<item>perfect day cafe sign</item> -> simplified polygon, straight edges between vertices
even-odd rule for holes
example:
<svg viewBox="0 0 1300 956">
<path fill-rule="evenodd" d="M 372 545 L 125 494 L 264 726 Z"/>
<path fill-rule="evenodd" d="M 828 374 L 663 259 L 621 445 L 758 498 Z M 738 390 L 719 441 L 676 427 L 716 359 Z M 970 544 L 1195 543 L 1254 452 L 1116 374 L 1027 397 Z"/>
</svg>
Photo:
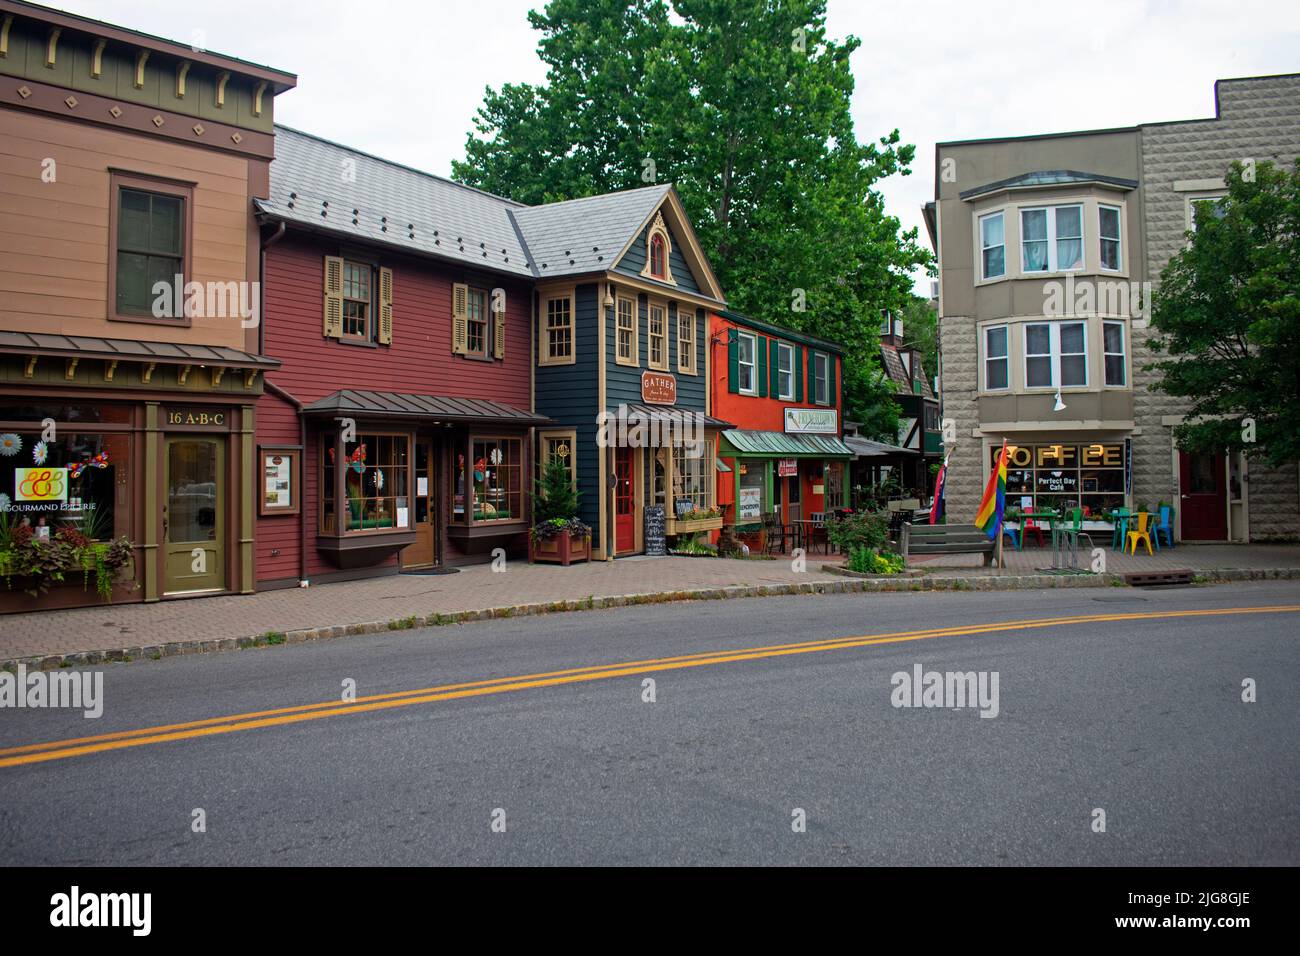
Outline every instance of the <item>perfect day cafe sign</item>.
<svg viewBox="0 0 1300 956">
<path fill-rule="evenodd" d="M 784 432 L 792 434 L 839 434 L 837 409 L 785 408 L 784 413 Z"/>
</svg>

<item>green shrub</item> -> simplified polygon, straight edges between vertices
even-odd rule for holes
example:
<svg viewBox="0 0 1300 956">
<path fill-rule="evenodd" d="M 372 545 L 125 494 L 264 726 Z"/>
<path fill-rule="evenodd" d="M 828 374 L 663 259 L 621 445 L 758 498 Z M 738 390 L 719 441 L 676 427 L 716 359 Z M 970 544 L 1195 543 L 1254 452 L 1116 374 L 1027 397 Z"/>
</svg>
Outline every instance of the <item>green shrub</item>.
<svg viewBox="0 0 1300 956">
<path fill-rule="evenodd" d="M 827 536 L 831 543 L 844 552 L 851 554 L 854 548 L 863 548 L 872 552 L 878 551 L 888 540 L 889 518 L 887 511 L 856 511 L 839 518 L 827 516 L 826 524 Z"/>
</svg>

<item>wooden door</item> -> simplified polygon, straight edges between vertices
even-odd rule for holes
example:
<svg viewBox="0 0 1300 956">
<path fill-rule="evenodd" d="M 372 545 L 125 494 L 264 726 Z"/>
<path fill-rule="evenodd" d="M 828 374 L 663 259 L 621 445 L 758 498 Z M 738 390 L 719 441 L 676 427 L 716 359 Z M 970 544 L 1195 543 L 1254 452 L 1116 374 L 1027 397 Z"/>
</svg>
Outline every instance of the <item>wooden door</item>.
<svg viewBox="0 0 1300 956">
<path fill-rule="evenodd" d="M 433 442 L 428 439 L 417 439 L 415 447 L 415 473 L 413 529 L 416 534 L 416 540 L 401 552 L 401 567 L 406 568 L 419 568 L 433 566 L 437 561 L 438 528 L 437 505 L 438 497 Z"/>
<path fill-rule="evenodd" d="M 202 436 L 167 437 L 165 483 L 167 497 L 163 510 L 164 568 L 164 592 L 170 594 L 224 590 L 226 553 L 225 474 L 225 438 Z"/>
<path fill-rule="evenodd" d="M 616 554 L 628 553 L 635 550 L 635 519 L 636 475 L 634 465 L 634 451 L 630 448 L 620 447 L 615 449 L 614 468 L 616 478 L 615 497 L 614 538 Z"/>
<path fill-rule="evenodd" d="M 1219 541 L 1227 539 L 1225 459 L 1222 454 L 1190 454 L 1179 451 L 1181 496 L 1180 507 L 1181 537 L 1185 540 Z"/>
</svg>

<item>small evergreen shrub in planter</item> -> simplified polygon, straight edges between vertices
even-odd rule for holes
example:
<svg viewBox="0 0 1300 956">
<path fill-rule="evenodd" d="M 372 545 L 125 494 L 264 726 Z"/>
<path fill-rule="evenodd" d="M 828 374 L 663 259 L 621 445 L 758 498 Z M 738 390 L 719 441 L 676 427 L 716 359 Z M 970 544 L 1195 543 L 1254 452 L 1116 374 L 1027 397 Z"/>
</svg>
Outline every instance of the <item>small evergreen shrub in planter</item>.
<svg viewBox="0 0 1300 956">
<path fill-rule="evenodd" d="M 547 462 L 538 481 L 538 491 L 532 495 L 534 523 L 530 531 L 530 559 L 535 562 L 559 563 L 567 567 L 573 560 L 590 561 L 592 528 L 575 516 L 578 509 L 579 495 L 574 486 L 567 467 L 562 460 L 555 458 Z"/>
</svg>

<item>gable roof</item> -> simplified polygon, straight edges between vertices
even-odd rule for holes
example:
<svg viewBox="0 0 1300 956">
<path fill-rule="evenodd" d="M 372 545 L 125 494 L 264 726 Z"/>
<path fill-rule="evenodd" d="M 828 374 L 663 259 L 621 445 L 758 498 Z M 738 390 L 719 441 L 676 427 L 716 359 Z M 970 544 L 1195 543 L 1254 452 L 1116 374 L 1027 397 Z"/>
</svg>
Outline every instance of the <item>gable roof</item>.
<svg viewBox="0 0 1300 956">
<path fill-rule="evenodd" d="M 370 242 L 527 278 L 540 279 L 604 272 L 613 267 L 661 205 L 682 222 L 686 220 L 671 184 L 663 184 L 532 207 L 416 169 L 376 157 L 288 127 L 276 125 L 276 157 L 271 166 L 269 197 L 254 201 L 261 214 L 314 231 Z M 704 261 L 705 279 L 716 288 L 716 279 Z"/>
<path fill-rule="evenodd" d="M 883 368 L 886 374 L 893 382 L 898 393 L 908 395 L 920 394 L 927 398 L 935 398 L 929 379 L 924 376 L 924 368 L 922 364 L 922 376 L 919 380 L 922 385 L 922 392 L 916 393 L 913 389 L 913 377 L 908 372 L 899 353 L 899 349 L 892 344 L 882 343 L 880 347 Z M 919 364 L 920 360 L 919 354 L 915 359 Z"/>
<path fill-rule="evenodd" d="M 670 185 L 664 184 L 536 206 L 518 208 L 511 211 L 532 255 L 536 274 L 542 277 L 564 276 L 606 270 L 613 267 L 627 243 L 635 237 L 671 189 Z"/>
</svg>

